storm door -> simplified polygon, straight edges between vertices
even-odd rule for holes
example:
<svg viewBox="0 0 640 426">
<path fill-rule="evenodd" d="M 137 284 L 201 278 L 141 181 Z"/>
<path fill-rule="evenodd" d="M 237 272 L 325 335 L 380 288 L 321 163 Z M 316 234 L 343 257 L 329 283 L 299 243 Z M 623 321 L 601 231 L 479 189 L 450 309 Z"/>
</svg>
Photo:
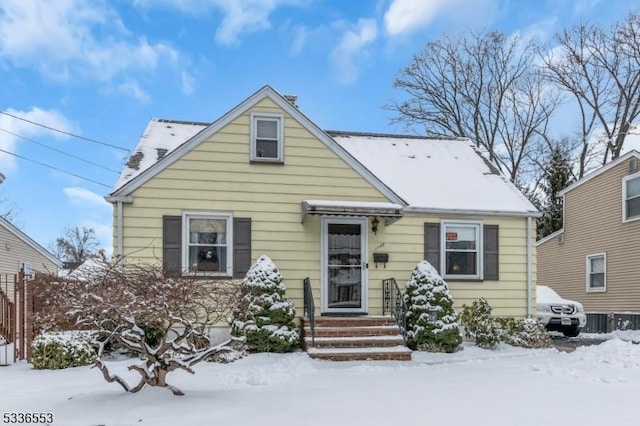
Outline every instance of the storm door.
<svg viewBox="0 0 640 426">
<path fill-rule="evenodd" d="M 322 217 L 322 312 L 327 313 L 366 313 L 367 309 L 366 260 L 367 223 L 366 218 L 350 218 Z"/>
</svg>

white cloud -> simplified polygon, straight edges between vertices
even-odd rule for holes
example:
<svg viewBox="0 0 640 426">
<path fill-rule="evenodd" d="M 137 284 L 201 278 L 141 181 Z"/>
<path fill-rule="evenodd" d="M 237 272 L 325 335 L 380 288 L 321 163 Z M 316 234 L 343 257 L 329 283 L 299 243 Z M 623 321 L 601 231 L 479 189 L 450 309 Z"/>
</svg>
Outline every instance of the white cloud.
<svg viewBox="0 0 640 426">
<path fill-rule="evenodd" d="M 190 95 L 194 93 L 195 78 L 189 73 L 185 71 L 184 70 L 181 74 L 181 87 L 182 93 L 186 95 Z"/>
<path fill-rule="evenodd" d="M 393 0 L 384 15 L 386 33 L 391 36 L 396 36 L 413 32 L 425 28 L 437 19 L 445 18 L 460 25 L 473 22 L 488 24 L 487 20 L 497 9 L 497 0 Z"/>
<path fill-rule="evenodd" d="M 161 6 L 174 8 L 191 15 L 202 14 L 210 10 L 218 10 L 223 12 L 222 21 L 216 30 L 215 39 L 217 43 L 227 45 L 239 45 L 242 35 L 266 30 L 271 27 L 270 16 L 273 11 L 282 6 L 299 6 L 307 4 L 310 0 L 152 0 L 135 0 L 134 4 L 139 7 L 144 7 L 148 8 Z"/>
<path fill-rule="evenodd" d="M 368 53 L 366 47 L 377 39 L 377 25 L 375 19 L 359 19 L 357 24 L 353 25 L 344 32 L 339 43 L 332 51 L 330 55 L 330 59 L 338 74 L 338 81 L 342 84 L 351 84 L 357 80 L 360 66 L 363 58 L 366 58 Z"/>
<path fill-rule="evenodd" d="M 80 207 L 85 207 L 89 208 L 98 207 L 111 210 L 111 204 L 106 201 L 102 196 L 82 187 L 65 187 L 63 191 L 72 205 Z"/>
<path fill-rule="evenodd" d="M 67 138 L 63 134 L 51 131 L 44 128 L 16 118 L 4 114 L 0 114 L 0 134 L 0 149 L 19 155 L 19 151 L 18 147 L 22 140 L 19 136 L 28 138 L 46 134 L 58 138 Z M 64 131 L 69 132 L 78 132 L 66 117 L 60 113 L 54 110 L 46 110 L 36 107 L 28 111 L 20 111 L 9 108 L 4 111 L 8 114 Z M 4 172 L 16 169 L 16 157 L 0 151 L 0 167 Z"/>
<path fill-rule="evenodd" d="M 81 77 L 106 81 L 129 70 L 153 71 L 162 62 L 174 63 L 179 54 L 165 43 L 149 43 L 144 37 L 135 39 L 125 27 L 117 12 L 102 2 L 87 0 L 59 0 L 48 2 L 37 0 L 3 0 L 0 4 L 0 57 L 20 67 L 32 67 L 51 78 L 64 81 L 74 78 Z M 102 34 L 108 29 L 108 37 Z"/>
<path fill-rule="evenodd" d="M 137 81 L 133 80 L 130 80 L 117 86 L 116 91 L 121 94 L 132 97 L 142 103 L 149 103 L 151 100 L 151 96 L 147 92 L 142 89 Z"/>
</svg>

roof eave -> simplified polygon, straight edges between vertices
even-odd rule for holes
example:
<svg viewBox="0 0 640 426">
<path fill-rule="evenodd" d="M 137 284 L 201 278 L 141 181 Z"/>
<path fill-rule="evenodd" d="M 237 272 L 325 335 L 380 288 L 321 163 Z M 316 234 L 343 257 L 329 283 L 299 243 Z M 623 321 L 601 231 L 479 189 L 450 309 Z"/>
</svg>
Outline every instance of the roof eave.
<svg viewBox="0 0 640 426">
<path fill-rule="evenodd" d="M 567 193 L 596 177 L 604 173 L 615 166 L 631 157 L 635 157 L 640 160 L 640 152 L 635 150 L 631 150 L 625 154 L 613 160 L 579 180 L 570 185 L 558 192 L 557 196 L 563 196 Z"/>
<path fill-rule="evenodd" d="M 498 210 L 463 209 L 432 208 L 409 206 L 403 210 L 407 213 L 446 214 L 467 215 L 481 216 L 524 217 L 533 217 L 535 218 L 543 216 L 539 211 L 520 211 Z"/>
<path fill-rule="evenodd" d="M 0 223 L 6 227 L 9 231 L 47 259 L 52 263 L 54 263 L 59 269 L 64 264 L 51 253 L 30 237 L 7 220 L 1 217 L 0 218 Z"/>
</svg>

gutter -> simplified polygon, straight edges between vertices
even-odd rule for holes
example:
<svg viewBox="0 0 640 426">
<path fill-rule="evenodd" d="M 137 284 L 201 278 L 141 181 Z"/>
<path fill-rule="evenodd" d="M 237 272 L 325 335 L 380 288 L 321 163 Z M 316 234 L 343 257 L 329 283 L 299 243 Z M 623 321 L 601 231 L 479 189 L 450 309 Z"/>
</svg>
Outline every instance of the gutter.
<svg viewBox="0 0 640 426">
<path fill-rule="evenodd" d="M 119 262 L 122 260 L 123 256 L 123 203 L 132 204 L 133 202 L 133 196 L 108 196 L 104 199 L 112 204 L 115 203 L 116 205 L 116 222 L 117 244 L 117 249 L 116 254 L 120 257 Z"/>
<path fill-rule="evenodd" d="M 414 207 L 406 207 L 402 210 L 406 213 L 418 213 L 441 214 L 475 215 L 482 216 L 484 215 L 489 216 L 500 216 L 523 217 L 541 217 L 543 213 L 532 211 L 511 211 L 489 210 L 449 209 L 428 208 Z"/>
</svg>

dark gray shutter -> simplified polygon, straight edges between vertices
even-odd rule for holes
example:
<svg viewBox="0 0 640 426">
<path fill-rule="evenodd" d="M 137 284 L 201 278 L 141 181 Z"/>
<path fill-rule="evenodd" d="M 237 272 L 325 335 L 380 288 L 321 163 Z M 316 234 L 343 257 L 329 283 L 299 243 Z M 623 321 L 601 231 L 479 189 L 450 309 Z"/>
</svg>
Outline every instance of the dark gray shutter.
<svg viewBox="0 0 640 426">
<path fill-rule="evenodd" d="M 163 216 L 163 265 L 165 272 L 173 274 L 180 274 L 182 267 L 181 257 L 182 255 L 182 216 Z"/>
<path fill-rule="evenodd" d="M 233 278 L 244 278 L 251 265 L 251 218 L 233 218 Z"/>
<path fill-rule="evenodd" d="M 424 223 L 424 259 L 427 260 L 440 274 L 440 223 Z"/>
<path fill-rule="evenodd" d="M 499 280 L 499 229 L 498 225 L 483 225 L 483 252 L 484 280 Z"/>
</svg>

